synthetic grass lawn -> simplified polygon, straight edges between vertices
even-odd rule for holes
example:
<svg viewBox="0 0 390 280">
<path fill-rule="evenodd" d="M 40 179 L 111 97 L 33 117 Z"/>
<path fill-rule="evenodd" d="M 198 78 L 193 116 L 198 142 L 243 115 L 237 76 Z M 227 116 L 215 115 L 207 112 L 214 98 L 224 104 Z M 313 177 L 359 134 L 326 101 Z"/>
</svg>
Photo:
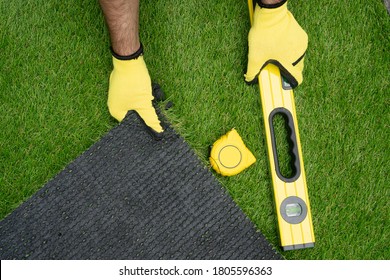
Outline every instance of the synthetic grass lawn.
<svg viewBox="0 0 390 280">
<path fill-rule="evenodd" d="M 389 259 L 389 160 L 389 36 L 390 24 L 388 15 L 381 0 L 334 1 L 330 2 L 291 0 L 289 7 L 309 35 L 309 47 L 305 62 L 304 83 L 294 91 L 316 238 L 316 248 L 282 253 L 288 259 Z M 111 68 L 108 33 L 97 1 L 26 1 L 0 1 L 0 219 L 8 214 L 115 125 L 106 108 L 108 78 Z M 207 165 L 208 147 L 219 137 L 235 126 L 258 161 L 242 174 L 228 178 L 218 177 L 234 199 L 256 225 L 277 248 L 279 240 L 272 195 L 272 188 L 267 158 L 260 100 L 257 86 L 247 87 L 243 81 L 243 73 L 246 66 L 248 19 L 246 1 L 166 0 L 162 1 L 141 1 L 141 38 L 145 47 L 145 57 L 152 79 L 159 82 L 175 106 L 166 113 L 170 120 Z"/>
</svg>

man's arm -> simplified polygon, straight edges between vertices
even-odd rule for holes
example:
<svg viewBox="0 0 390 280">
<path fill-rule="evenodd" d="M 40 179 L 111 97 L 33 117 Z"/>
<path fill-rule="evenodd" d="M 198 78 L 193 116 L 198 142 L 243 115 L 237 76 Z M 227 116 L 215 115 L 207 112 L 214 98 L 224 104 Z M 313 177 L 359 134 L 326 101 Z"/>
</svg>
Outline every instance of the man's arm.
<svg viewBox="0 0 390 280">
<path fill-rule="evenodd" d="M 122 121 L 128 111 L 135 110 L 144 121 L 147 126 L 150 127 L 153 135 L 159 138 L 158 134 L 162 132 L 163 130 L 153 105 L 152 85 L 148 70 L 143 58 L 143 49 L 139 37 L 139 0 L 99 0 L 103 11 L 110 34 L 113 60 L 113 70 L 110 76 L 108 98 L 107 102 L 110 114 L 119 121 Z"/>
<path fill-rule="evenodd" d="M 133 54 L 140 48 L 139 29 L 139 0 L 99 0 L 103 12 L 105 16 L 111 39 L 112 48 L 115 53 L 122 56 L 127 56 Z"/>
</svg>

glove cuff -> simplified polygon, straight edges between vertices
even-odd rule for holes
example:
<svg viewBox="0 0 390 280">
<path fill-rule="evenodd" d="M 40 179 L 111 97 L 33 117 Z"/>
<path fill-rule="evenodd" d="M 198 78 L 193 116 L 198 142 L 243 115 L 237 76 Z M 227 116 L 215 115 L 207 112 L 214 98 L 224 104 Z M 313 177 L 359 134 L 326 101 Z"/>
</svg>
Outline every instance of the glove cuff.
<svg viewBox="0 0 390 280">
<path fill-rule="evenodd" d="M 131 60 L 136 59 L 142 55 L 143 55 L 143 46 L 141 42 L 140 47 L 135 53 L 134 53 L 130 55 L 124 56 L 117 54 L 113 49 L 111 45 L 110 49 L 113 57 L 114 57 L 119 60 Z"/>
<path fill-rule="evenodd" d="M 259 6 L 263 8 L 266 8 L 271 9 L 280 7 L 286 3 L 288 1 L 286 0 L 282 0 L 281 2 L 274 4 L 265 4 L 261 1 L 263 0 L 258 0 L 256 1 Z"/>
</svg>

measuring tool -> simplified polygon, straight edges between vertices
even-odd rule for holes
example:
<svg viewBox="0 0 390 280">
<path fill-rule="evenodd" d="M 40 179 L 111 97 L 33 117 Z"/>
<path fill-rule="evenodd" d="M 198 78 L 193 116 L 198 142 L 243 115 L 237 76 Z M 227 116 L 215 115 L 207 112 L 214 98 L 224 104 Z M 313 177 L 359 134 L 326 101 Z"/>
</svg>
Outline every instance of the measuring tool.
<svg viewBox="0 0 390 280">
<path fill-rule="evenodd" d="M 293 91 L 289 83 L 282 77 L 279 68 L 275 65 L 269 64 L 262 69 L 258 77 L 267 143 L 269 160 L 272 177 L 275 203 L 278 221 L 281 244 L 283 250 L 290 250 L 313 247 L 315 242 L 307 187 L 297 121 Z M 281 116 L 285 121 L 290 143 L 290 151 L 292 159 L 291 174 L 288 176 L 282 173 L 277 151 L 278 147 L 276 139 L 274 121 L 277 116 Z M 249 13 L 251 24 L 253 23 L 254 4 L 252 0 L 248 0 Z"/>
</svg>

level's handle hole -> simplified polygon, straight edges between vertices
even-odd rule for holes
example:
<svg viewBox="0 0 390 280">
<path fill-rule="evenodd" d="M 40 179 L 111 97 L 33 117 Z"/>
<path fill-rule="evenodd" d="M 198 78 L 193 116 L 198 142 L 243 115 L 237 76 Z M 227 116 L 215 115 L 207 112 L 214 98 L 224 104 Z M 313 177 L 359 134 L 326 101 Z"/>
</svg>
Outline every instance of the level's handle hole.
<svg viewBox="0 0 390 280">
<path fill-rule="evenodd" d="M 269 118 L 273 152 L 275 163 L 276 172 L 280 179 L 286 182 L 291 182 L 296 180 L 300 175 L 300 168 L 298 148 L 293 117 L 287 109 L 283 108 L 277 108 L 272 111 Z"/>
</svg>

